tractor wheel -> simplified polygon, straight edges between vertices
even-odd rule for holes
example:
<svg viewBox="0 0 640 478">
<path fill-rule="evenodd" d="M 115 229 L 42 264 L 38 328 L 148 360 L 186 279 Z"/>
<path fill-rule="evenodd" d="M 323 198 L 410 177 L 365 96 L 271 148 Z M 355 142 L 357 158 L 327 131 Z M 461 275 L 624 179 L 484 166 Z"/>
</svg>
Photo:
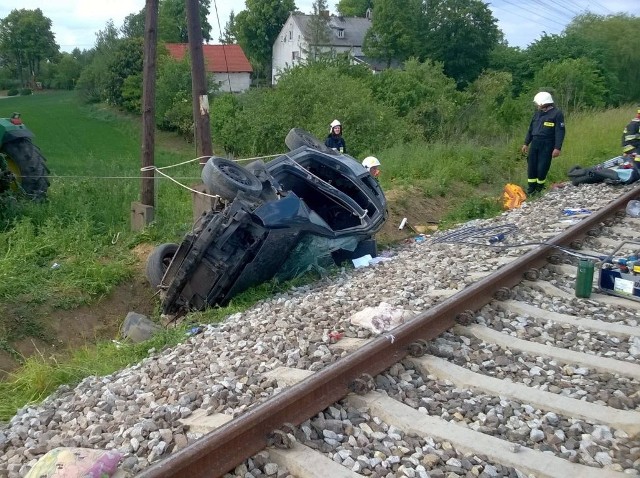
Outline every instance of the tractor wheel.
<svg viewBox="0 0 640 478">
<path fill-rule="evenodd" d="M 173 258 L 178 249 L 178 244 L 172 243 L 165 243 L 156 247 L 149 256 L 146 265 L 146 272 L 147 278 L 153 289 L 157 289 L 160 286 L 165 273 L 170 265 Z"/>
<path fill-rule="evenodd" d="M 258 178 L 244 167 L 228 159 L 217 157 L 211 157 L 204 166 L 201 175 L 203 182 L 207 187 L 210 193 L 219 195 L 223 199 L 230 201 L 234 200 L 238 192 L 241 191 L 252 196 L 256 197 L 262 192 L 262 184 Z"/>
<path fill-rule="evenodd" d="M 16 179 L 16 189 L 22 189 L 29 198 L 36 200 L 45 200 L 47 191 L 50 184 L 48 178 L 50 172 L 46 164 L 46 160 L 42 155 L 37 147 L 28 138 L 22 138 L 8 142 L 4 145 L 2 151 L 5 155 L 9 169 L 14 175 Z"/>
</svg>

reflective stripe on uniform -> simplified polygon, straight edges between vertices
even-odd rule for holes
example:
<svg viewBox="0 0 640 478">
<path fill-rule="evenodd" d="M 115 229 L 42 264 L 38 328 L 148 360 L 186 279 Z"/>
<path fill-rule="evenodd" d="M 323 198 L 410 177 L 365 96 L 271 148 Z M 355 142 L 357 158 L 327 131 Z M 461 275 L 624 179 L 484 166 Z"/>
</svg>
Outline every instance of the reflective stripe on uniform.
<svg viewBox="0 0 640 478">
<path fill-rule="evenodd" d="M 555 125 L 555 123 L 551 122 L 543 122 L 544 126 L 550 127 L 554 127 Z"/>
</svg>

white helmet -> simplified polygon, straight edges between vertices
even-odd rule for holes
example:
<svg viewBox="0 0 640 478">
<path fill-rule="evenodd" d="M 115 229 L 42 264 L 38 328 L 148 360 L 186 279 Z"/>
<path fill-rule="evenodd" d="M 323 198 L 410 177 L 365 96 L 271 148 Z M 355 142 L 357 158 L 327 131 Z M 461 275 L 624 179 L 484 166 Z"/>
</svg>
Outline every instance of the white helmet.
<svg viewBox="0 0 640 478">
<path fill-rule="evenodd" d="M 373 167 L 378 166 L 380 166 L 380 162 L 376 157 L 372 156 L 368 156 L 362 161 L 362 165 L 368 170 L 369 170 Z"/>
<path fill-rule="evenodd" d="M 332 121 L 330 125 L 330 132 L 332 132 L 334 127 L 339 126 L 341 127 L 342 126 L 339 120 L 336 119 Z"/>
<path fill-rule="evenodd" d="M 540 92 L 535 95 L 533 102 L 538 106 L 540 106 L 554 103 L 553 99 L 550 93 L 546 92 Z"/>
</svg>

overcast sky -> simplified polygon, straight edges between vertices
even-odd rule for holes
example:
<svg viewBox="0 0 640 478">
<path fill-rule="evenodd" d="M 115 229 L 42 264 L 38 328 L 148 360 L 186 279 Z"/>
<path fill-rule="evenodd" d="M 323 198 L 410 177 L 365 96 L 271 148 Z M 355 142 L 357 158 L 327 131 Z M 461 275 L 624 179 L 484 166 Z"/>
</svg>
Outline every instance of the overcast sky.
<svg viewBox="0 0 640 478">
<path fill-rule="evenodd" d="M 622 12 L 640 17 L 640 0 L 494 0 L 488 3 L 498 21 L 499 26 L 511 46 L 525 47 L 540 37 L 543 33 L 554 34 L 560 33 L 568 22 L 577 14 L 587 11 L 604 15 Z M 121 26 L 125 17 L 129 14 L 139 12 L 145 5 L 145 0 L 110 0 L 106 2 L 95 2 L 88 0 L 49 0 L 45 3 L 41 0 L 0 0 L 0 19 L 5 18 L 13 9 L 33 9 L 40 8 L 45 16 L 51 19 L 56 41 L 63 51 L 70 51 L 77 47 L 82 50 L 94 47 L 96 33 L 105 28 L 106 22 L 111 19 L 117 28 Z M 223 30 L 232 9 L 237 13 L 245 6 L 241 0 L 211 0 L 211 14 L 208 21 L 212 26 L 212 43 L 217 43 L 220 35 L 218 25 Z M 313 0 L 295 0 L 298 10 L 311 13 Z M 335 14 L 334 1 L 329 0 L 329 4 Z"/>
</svg>

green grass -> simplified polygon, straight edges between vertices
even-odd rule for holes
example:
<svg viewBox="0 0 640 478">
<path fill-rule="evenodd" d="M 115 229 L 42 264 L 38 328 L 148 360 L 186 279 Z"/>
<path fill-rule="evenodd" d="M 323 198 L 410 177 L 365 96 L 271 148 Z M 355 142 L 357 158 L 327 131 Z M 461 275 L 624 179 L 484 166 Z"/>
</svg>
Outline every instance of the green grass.
<svg viewBox="0 0 640 478">
<path fill-rule="evenodd" d="M 43 309 L 68 309 L 91 303 L 108 294 L 119 284 L 131 278 L 134 272 L 134 257 L 130 248 L 141 242 L 177 242 L 191 225 L 191 193 L 163 179 L 156 180 L 156 216 L 161 227 L 152 227 L 142 233 L 133 233 L 130 229 L 131 202 L 139 200 L 140 176 L 140 120 L 97 106 L 80 106 L 71 92 L 58 92 L 5 99 L 0 105 L 0 116 L 7 116 L 14 111 L 20 112 L 24 122 L 35 134 L 34 141 L 47 159 L 52 176 L 49 200 L 42 204 L 7 202 L 14 210 L 2 209 L 0 217 L 14 217 L 13 222 L 0 222 L 0 343 L 5 350 L 14 353 L 9 344 L 24 338 L 35 337 L 48 341 L 47 317 L 41 317 Z M 191 159 L 192 145 L 183 144 L 181 149 L 157 149 L 156 164 L 163 166 Z M 196 163 L 171 170 L 172 175 L 190 178 L 184 181 L 193 185 L 199 176 L 199 168 Z M 157 134 L 157 143 L 172 140 L 170 135 Z"/>
<path fill-rule="evenodd" d="M 44 306 L 54 309 L 67 309 L 91 303 L 108 294 L 119 284 L 131 278 L 134 273 L 133 246 L 143 243 L 179 242 L 191 225 L 191 193 L 164 179 L 156 179 L 156 223 L 139 233 L 130 232 L 130 204 L 139 199 L 140 179 L 140 119 L 116 113 L 105 107 L 79 105 L 72 92 L 58 92 L 5 99 L 0 102 L 0 116 L 5 117 L 14 111 L 20 112 L 26 125 L 36 134 L 35 141 L 47 159 L 53 176 L 48 202 L 43 204 L 0 202 L 0 214 L 9 212 L 15 218 L 14 223 L 0 222 L 0 349 L 15 354 L 10 343 L 23 338 L 34 337 L 47 341 L 47 317 L 38 318 L 33 312 Z M 444 220 L 445 224 L 481 217 L 489 217 L 500 212 L 498 199 L 506 182 L 523 184 L 526 180 L 526 162 L 519 153 L 524 131 L 514 133 L 508 143 L 497 144 L 491 148 L 469 142 L 428 144 L 414 143 L 395 146 L 385 151 L 373 152 L 383 163 L 381 186 L 386 190 L 413 187 L 428 197 L 446 197 L 454 207 Z M 63 383 L 74 384 L 86 376 L 111 373 L 146 356 L 150 348 L 161 349 L 183 341 L 186 324 L 181 328 L 169 330 L 140 345 L 101 343 L 77 350 L 64 360 L 53 360 L 40 356 L 24 358 L 24 367 L 0 384 L 0 420 L 9 418 L 20 406 L 42 399 Z M 618 155 L 621 130 L 635 112 L 630 107 L 575 115 L 567 118 L 567 136 L 562 155 L 553 161 L 549 182 L 566 181 L 566 171 L 575 164 L 589 166 Z M 228 307 L 210 309 L 190 316 L 188 321 L 199 323 L 217 322 L 230 314 L 243 310 L 270 295 L 311 279 L 305 277 L 291 283 L 269 282 L 235 297 Z M 181 144 L 173 136 L 158 133 L 155 163 L 161 167 L 194 158 L 193 145 Z M 194 163 L 167 171 L 187 184 L 199 183 L 200 168 Z"/>
</svg>

